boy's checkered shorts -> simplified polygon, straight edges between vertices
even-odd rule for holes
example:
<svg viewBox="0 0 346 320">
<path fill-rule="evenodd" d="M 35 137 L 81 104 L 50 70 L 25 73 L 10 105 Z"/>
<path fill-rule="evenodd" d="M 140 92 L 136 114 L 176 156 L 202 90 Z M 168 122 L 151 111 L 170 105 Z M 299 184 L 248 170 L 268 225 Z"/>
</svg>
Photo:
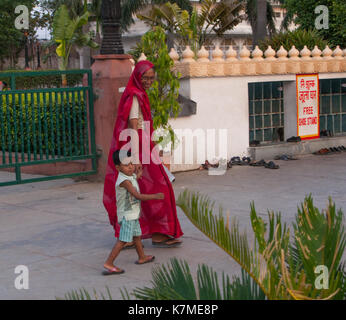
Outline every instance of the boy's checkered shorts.
<svg viewBox="0 0 346 320">
<path fill-rule="evenodd" d="M 134 236 L 141 236 L 142 234 L 140 225 L 138 219 L 134 220 L 127 220 L 123 217 L 122 221 L 120 223 L 120 227 L 119 240 L 125 242 L 132 242 Z"/>
</svg>

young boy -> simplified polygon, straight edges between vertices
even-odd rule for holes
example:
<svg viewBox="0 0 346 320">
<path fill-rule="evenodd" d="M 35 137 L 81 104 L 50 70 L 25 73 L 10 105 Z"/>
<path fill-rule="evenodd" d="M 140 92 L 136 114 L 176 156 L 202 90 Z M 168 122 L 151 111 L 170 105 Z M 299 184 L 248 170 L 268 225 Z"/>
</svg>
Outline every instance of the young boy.
<svg viewBox="0 0 346 320">
<path fill-rule="evenodd" d="M 119 241 L 115 244 L 104 265 L 105 270 L 102 275 L 123 274 L 125 271 L 114 266 L 113 263 L 116 258 L 127 242 L 134 242 L 138 257 L 136 264 L 142 264 L 154 261 L 155 256 L 145 256 L 141 240 L 141 230 L 139 222 L 140 210 L 140 201 L 143 201 L 157 199 L 164 199 L 164 193 L 150 194 L 141 194 L 139 188 L 136 178 L 140 178 L 140 173 L 137 177 L 134 171 L 135 169 L 132 163 L 131 153 L 129 151 L 121 150 L 116 150 L 113 155 L 113 160 L 116 168 L 119 173 L 115 186 L 116 190 L 117 212 L 118 221 L 120 225 Z"/>
</svg>

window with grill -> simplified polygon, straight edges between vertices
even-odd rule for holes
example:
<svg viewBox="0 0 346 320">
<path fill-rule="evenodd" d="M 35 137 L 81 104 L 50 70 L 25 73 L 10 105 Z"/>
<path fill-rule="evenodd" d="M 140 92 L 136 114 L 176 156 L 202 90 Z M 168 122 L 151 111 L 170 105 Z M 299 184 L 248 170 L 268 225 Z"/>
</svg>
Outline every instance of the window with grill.
<svg viewBox="0 0 346 320">
<path fill-rule="evenodd" d="M 248 87 L 249 97 L 249 138 L 250 142 L 254 140 L 264 142 L 283 141 L 284 114 L 283 91 L 283 82 L 262 82 L 260 83 L 249 83 Z"/>
<path fill-rule="evenodd" d="M 346 133 L 346 77 L 341 79 L 324 79 L 320 80 L 320 130 L 329 130 L 335 135 L 342 134 Z"/>
</svg>

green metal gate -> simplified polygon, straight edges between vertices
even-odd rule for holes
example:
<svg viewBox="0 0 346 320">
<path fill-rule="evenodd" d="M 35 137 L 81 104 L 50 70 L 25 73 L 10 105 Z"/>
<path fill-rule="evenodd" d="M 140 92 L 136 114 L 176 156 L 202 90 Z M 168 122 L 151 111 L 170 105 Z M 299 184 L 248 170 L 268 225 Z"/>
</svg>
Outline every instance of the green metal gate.
<svg viewBox="0 0 346 320">
<path fill-rule="evenodd" d="M 67 71 L 20 72 L 0 73 L 0 79 L 9 79 L 11 90 L 0 91 L 0 171 L 5 171 L 11 169 L 15 171 L 15 180 L 0 182 L 0 186 L 10 185 L 79 176 L 89 175 L 97 173 L 97 157 L 95 144 L 93 102 L 92 77 L 91 70 L 71 70 Z M 51 176 L 42 176 L 34 178 L 22 178 L 21 168 L 28 166 L 69 161 L 85 160 L 91 158 L 91 170 Z M 59 78 L 64 73 L 66 77 L 79 75 L 80 80 L 78 84 L 72 87 L 61 87 L 17 90 L 17 82 L 24 83 L 20 77 L 29 77 L 33 79 L 37 77 L 45 78 L 51 76 Z M 82 85 L 81 80 L 83 76 L 87 76 L 87 85 Z"/>
</svg>

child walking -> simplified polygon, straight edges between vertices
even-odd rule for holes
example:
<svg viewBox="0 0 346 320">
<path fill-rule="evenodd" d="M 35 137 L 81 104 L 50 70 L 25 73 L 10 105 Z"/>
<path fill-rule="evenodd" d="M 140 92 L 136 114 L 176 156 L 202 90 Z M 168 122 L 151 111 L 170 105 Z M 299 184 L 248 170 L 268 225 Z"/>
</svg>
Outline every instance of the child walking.
<svg viewBox="0 0 346 320">
<path fill-rule="evenodd" d="M 150 255 L 148 256 L 144 254 L 144 252 L 141 240 L 141 234 L 142 234 L 139 222 L 140 212 L 140 201 L 159 199 L 164 199 L 164 193 L 150 194 L 141 194 L 138 186 L 137 179 L 140 178 L 141 173 L 139 173 L 137 177 L 134 172 L 135 168 L 133 164 L 130 151 L 120 150 L 116 150 L 113 154 L 113 160 L 116 168 L 119 172 L 115 187 L 116 191 L 116 195 L 117 215 L 120 226 L 119 241 L 115 244 L 104 265 L 105 271 L 101 274 L 106 275 L 121 274 L 125 272 L 123 269 L 118 268 L 113 264 L 120 252 L 126 244 L 133 241 L 138 255 L 138 260 L 134 263 L 139 264 L 143 264 L 154 261 L 155 257 Z"/>
</svg>

